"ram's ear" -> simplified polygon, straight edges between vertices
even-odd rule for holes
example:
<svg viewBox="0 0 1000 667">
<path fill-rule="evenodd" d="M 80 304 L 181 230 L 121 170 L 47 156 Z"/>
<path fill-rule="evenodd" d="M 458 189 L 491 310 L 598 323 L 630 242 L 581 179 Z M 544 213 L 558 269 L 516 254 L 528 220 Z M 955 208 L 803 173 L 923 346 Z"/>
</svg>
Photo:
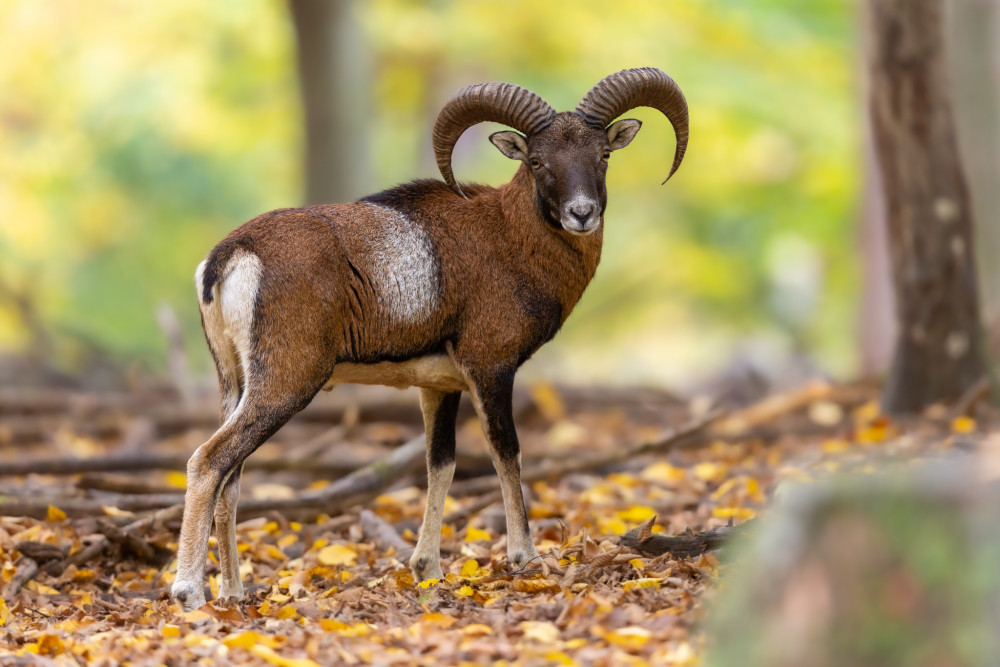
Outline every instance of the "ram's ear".
<svg viewBox="0 0 1000 667">
<path fill-rule="evenodd" d="M 489 139 L 503 154 L 509 158 L 523 161 L 527 161 L 528 144 L 525 137 L 518 133 L 513 131 L 500 131 L 490 135 Z"/>
<path fill-rule="evenodd" d="M 607 128 L 607 135 L 611 150 L 618 150 L 627 146 L 635 136 L 641 127 L 641 121 L 633 119 L 624 119 L 616 122 Z"/>
</svg>

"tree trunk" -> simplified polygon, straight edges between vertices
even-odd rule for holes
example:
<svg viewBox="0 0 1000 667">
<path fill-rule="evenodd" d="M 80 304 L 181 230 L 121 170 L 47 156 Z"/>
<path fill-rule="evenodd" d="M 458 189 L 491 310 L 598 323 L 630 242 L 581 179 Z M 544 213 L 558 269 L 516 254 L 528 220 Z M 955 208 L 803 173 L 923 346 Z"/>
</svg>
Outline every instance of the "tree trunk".
<svg viewBox="0 0 1000 667">
<path fill-rule="evenodd" d="M 897 319 L 899 326 L 894 357 L 883 398 L 885 410 L 896 413 L 915 412 L 933 402 L 955 399 L 987 373 L 982 346 L 972 229 L 972 211 L 958 153 L 952 109 L 949 101 L 940 0 L 869 0 L 870 109 L 872 126 L 885 194 Z"/>
<path fill-rule="evenodd" d="M 369 82 L 361 30 L 355 17 L 358 5 L 357 0 L 288 0 L 297 35 L 297 50 L 305 126 L 306 180 L 306 202 L 312 204 L 348 201 L 366 195 L 369 167 L 367 133 L 369 122 L 366 105 Z"/>
<path fill-rule="evenodd" d="M 1000 0 L 953 0 L 949 3 L 948 42 L 954 85 L 956 115 L 961 152 L 968 176 L 977 235 L 976 242 L 982 291 L 982 303 L 987 322 L 995 322 L 1000 314 L 1000 253 L 1000 130 Z"/>
</svg>

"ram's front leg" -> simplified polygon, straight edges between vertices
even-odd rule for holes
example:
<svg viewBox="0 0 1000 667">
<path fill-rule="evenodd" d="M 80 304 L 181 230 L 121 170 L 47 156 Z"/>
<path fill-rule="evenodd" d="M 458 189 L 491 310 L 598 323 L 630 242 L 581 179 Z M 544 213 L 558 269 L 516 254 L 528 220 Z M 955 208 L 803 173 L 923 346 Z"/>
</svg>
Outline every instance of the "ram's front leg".
<svg viewBox="0 0 1000 667">
<path fill-rule="evenodd" d="M 490 447 L 492 459 L 500 480 L 506 516 L 508 563 L 518 570 L 539 557 L 532 540 L 520 479 L 521 463 L 520 449 L 513 418 L 512 396 L 514 372 L 504 372 L 470 379 L 470 392 Z"/>
<path fill-rule="evenodd" d="M 443 578 L 440 562 L 440 544 L 444 504 L 455 470 L 455 432 L 456 418 L 461 392 L 444 393 L 433 389 L 421 388 L 420 401 L 425 427 L 427 455 L 428 489 L 424 518 L 417 545 L 410 559 L 411 570 L 418 581 Z"/>
</svg>

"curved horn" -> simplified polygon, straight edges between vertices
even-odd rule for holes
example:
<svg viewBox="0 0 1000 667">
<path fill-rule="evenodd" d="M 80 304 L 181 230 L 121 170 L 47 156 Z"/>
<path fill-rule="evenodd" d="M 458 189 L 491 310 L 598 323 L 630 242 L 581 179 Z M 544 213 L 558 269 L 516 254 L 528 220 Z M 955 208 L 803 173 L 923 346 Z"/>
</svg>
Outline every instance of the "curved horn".
<svg viewBox="0 0 1000 667">
<path fill-rule="evenodd" d="M 499 122 L 529 135 L 536 133 L 551 123 L 555 115 L 555 110 L 539 96 L 524 88 L 508 83 L 493 82 L 468 86 L 456 93 L 440 111 L 433 130 L 433 145 L 437 163 L 446 183 L 459 195 L 466 197 L 452 172 L 451 157 L 453 149 L 460 135 L 471 126 L 486 121 Z"/>
<path fill-rule="evenodd" d="M 657 68 L 647 67 L 620 71 L 606 77 L 591 89 L 576 108 L 576 113 L 580 114 L 588 123 L 605 128 L 616 118 L 632 108 L 643 106 L 655 108 L 665 115 L 672 125 L 677 139 L 676 149 L 671 171 L 664 183 L 674 174 L 682 162 L 688 142 L 688 113 L 686 100 L 679 87 L 673 79 Z"/>
</svg>

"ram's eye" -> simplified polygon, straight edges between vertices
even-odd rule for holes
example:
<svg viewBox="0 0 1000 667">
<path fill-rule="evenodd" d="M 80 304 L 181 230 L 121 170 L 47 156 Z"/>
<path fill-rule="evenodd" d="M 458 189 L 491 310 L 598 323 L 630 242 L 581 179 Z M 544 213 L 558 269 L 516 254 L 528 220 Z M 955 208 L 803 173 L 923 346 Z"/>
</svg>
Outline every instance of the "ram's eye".
<svg viewBox="0 0 1000 667">
<path fill-rule="evenodd" d="M 610 155 L 611 155 L 611 151 L 606 149 L 603 153 L 601 159 L 605 162 L 609 161 Z"/>
<path fill-rule="evenodd" d="M 541 161 L 537 158 L 531 158 L 530 160 L 530 164 L 532 168 L 536 169 L 540 168 L 541 164 Z"/>
</svg>

